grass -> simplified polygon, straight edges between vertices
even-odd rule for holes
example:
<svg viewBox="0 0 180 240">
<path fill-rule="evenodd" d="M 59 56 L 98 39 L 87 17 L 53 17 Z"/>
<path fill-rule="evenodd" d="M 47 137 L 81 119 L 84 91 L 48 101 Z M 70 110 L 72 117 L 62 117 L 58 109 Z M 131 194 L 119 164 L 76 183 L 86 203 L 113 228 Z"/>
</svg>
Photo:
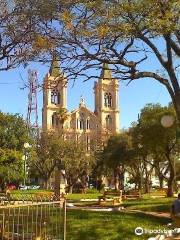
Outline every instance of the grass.
<svg viewBox="0 0 180 240">
<path fill-rule="evenodd" d="M 172 203 L 175 199 L 176 198 L 159 198 L 155 199 L 149 198 L 150 199 L 145 198 L 147 199 L 131 200 L 127 200 L 123 202 L 123 206 L 127 208 L 128 209 L 134 209 L 144 211 L 161 212 L 170 212 L 171 207 Z"/>
<path fill-rule="evenodd" d="M 35 190 L 31 189 L 33 190 L 15 190 L 11 191 L 11 194 L 25 194 L 23 195 L 28 194 L 34 194 L 43 192 L 48 193 L 48 192 L 52 192 L 52 191 L 44 189 L 33 189 Z"/>
<path fill-rule="evenodd" d="M 88 199 L 98 199 L 98 196 L 102 195 L 102 193 L 97 192 L 95 193 L 91 193 L 81 194 L 79 193 L 75 194 L 77 193 L 69 194 L 68 194 L 66 198 L 69 199 L 73 200 Z"/>
<path fill-rule="evenodd" d="M 149 196 L 145 195 L 142 199 L 132 200 L 123 200 L 123 201 L 122 205 L 126 208 L 130 210 L 132 209 L 144 211 L 159 212 L 170 212 L 171 207 L 172 203 L 175 199 L 176 198 L 161 198 L 163 197 L 156 198 L 152 198 Z M 76 205 L 81 206 L 90 206 L 99 204 L 96 202 L 79 202 L 80 199 L 96 199 L 103 193 L 95 192 L 97 193 L 78 194 L 71 194 L 67 195 L 67 199 L 75 202 L 77 201 Z M 108 202 L 103 205 L 106 207 L 112 207 L 112 202 Z"/>
<path fill-rule="evenodd" d="M 79 210 L 72 210 L 67 212 L 67 239 L 70 240 L 122 240 L 130 240 L 147 239 L 149 235 L 136 236 L 134 232 L 136 227 L 141 227 L 148 230 L 155 229 L 162 229 L 166 228 L 168 221 L 167 219 L 156 217 L 150 216 L 146 216 L 142 213 L 135 213 L 113 212 L 94 212 Z"/>
<path fill-rule="evenodd" d="M 174 201 L 174 198 L 158 198 L 154 199 L 149 196 L 145 195 L 142 199 L 134 200 L 124 200 L 122 205 L 126 208 L 131 210 L 132 209 L 140 210 L 143 211 L 164 212 L 169 212 L 173 201 Z M 103 195 L 97 191 L 93 190 L 88 190 L 86 194 L 76 193 L 78 194 L 72 193 L 74 194 L 68 194 L 66 198 L 71 201 L 76 202 L 78 203 L 75 203 L 79 206 L 88 206 L 97 205 L 97 202 L 80 202 L 80 199 L 98 199 L 98 196 Z M 52 191 L 44 190 L 14 190 L 16 191 L 12 191 L 12 196 L 14 196 L 14 198 L 20 198 L 23 196 L 27 198 L 31 199 L 34 194 L 36 195 L 39 193 L 44 193 L 45 195 L 49 192 L 51 192 Z M 112 202 L 108 202 L 104 205 L 107 207 L 111 207 L 112 206 Z"/>
<path fill-rule="evenodd" d="M 130 212 L 126 211 L 122 212 L 95 212 L 79 210 L 67 210 L 67 239 L 70 240 L 122 240 L 142 240 L 146 239 L 151 236 L 146 235 L 138 236 L 135 235 L 134 231 L 136 227 L 141 227 L 145 229 L 151 230 L 158 229 L 164 229 L 169 221 L 168 219 L 149 215 L 145 215 L 144 213 Z M 158 198 L 154 199 L 149 197 L 145 195 L 144 198 L 136 200 L 124 200 L 122 205 L 128 210 L 134 209 L 139 210 L 145 211 L 162 212 L 169 212 L 171 205 L 175 198 Z M 70 201 L 74 201 L 77 205 L 82 206 L 90 206 L 97 205 L 97 202 L 80 202 L 79 199 L 96 199 L 103 194 L 95 191 L 89 191 L 85 194 L 68 194 L 66 198 Z M 25 191 L 14 191 L 15 195 L 27 194 L 32 195 L 43 191 L 41 190 L 29 190 Z M 113 203 L 109 202 L 104 206 L 111 206 Z M 158 234 L 153 234 L 152 237 Z"/>
</svg>

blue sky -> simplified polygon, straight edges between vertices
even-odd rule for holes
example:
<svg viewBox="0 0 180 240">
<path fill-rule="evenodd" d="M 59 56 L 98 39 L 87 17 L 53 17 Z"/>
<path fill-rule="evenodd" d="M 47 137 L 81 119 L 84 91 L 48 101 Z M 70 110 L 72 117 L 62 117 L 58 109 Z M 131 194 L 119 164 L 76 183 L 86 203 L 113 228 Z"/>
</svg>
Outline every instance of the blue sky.
<svg viewBox="0 0 180 240">
<path fill-rule="evenodd" d="M 150 79 L 141 79 L 133 82 L 126 86 L 127 82 L 120 82 L 120 89 L 119 93 L 120 103 L 120 128 L 125 128 L 129 127 L 132 122 L 137 120 L 138 114 L 145 104 L 150 103 L 160 103 L 163 105 L 167 105 L 170 100 L 169 96 L 166 89 L 162 85 L 155 81 Z M 25 119 L 27 114 L 28 89 L 21 90 L 24 86 L 24 82 L 27 82 L 28 76 L 28 68 L 37 70 L 39 82 L 42 82 L 43 78 L 49 69 L 49 65 L 32 64 L 25 69 L 22 67 L 4 72 L 0 72 L 0 110 L 4 112 L 15 113 L 20 113 Z M 93 89 L 94 81 L 90 80 L 86 82 L 79 81 L 77 80 L 74 87 L 69 82 L 68 91 L 68 110 L 72 110 L 78 106 L 81 94 L 85 98 L 86 106 L 92 110 L 94 110 L 94 96 Z M 41 126 L 42 93 L 40 90 L 38 93 L 38 103 L 39 123 Z M 144 67 L 150 67 L 148 61 Z"/>
</svg>

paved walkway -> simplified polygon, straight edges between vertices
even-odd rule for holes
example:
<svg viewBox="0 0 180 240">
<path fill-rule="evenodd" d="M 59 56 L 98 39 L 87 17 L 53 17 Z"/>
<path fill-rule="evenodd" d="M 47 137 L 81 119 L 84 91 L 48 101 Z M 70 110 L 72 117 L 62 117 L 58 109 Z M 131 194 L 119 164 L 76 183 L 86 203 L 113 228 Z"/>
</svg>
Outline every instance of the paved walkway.
<svg viewBox="0 0 180 240">
<path fill-rule="evenodd" d="M 141 213 L 154 216 L 159 217 L 161 217 L 171 219 L 170 213 L 160 212 L 151 212 L 147 211 L 149 212 L 138 210 L 131 210 L 127 209 L 124 211 L 130 212 Z"/>
</svg>

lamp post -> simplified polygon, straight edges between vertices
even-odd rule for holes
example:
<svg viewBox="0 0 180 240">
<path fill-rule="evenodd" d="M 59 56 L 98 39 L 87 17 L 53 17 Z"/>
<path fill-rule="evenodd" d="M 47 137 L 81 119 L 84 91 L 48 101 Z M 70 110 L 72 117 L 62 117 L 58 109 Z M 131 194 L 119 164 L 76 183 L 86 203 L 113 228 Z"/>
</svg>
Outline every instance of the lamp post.
<svg viewBox="0 0 180 240">
<path fill-rule="evenodd" d="M 27 172 L 26 174 L 27 166 L 27 150 L 30 146 L 29 143 L 25 142 L 27 143 L 24 143 L 24 160 L 23 158 L 24 162 L 24 168 L 23 181 L 23 185 L 25 188 L 26 184 L 26 176 Z"/>
</svg>

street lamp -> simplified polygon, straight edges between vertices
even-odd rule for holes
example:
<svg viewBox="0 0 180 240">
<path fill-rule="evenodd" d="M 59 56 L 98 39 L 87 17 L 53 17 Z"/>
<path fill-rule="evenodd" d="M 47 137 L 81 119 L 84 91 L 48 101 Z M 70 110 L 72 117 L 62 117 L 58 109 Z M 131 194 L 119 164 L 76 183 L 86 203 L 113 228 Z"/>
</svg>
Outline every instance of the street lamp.
<svg viewBox="0 0 180 240">
<path fill-rule="evenodd" d="M 29 143 L 25 142 L 27 143 L 24 143 L 24 157 L 23 155 L 24 159 L 23 157 L 24 163 L 24 169 L 23 180 L 23 184 L 25 188 L 26 184 L 26 176 L 27 162 L 27 150 L 30 146 Z"/>
<path fill-rule="evenodd" d="M 168 128 L 172 126 L 174 124 L 175 120 L 174 116 L 169 114 L 165 114 L 167 115 L 162 116 L 161 120 L 161 124 L 163 127 Z"/>
</svg>

